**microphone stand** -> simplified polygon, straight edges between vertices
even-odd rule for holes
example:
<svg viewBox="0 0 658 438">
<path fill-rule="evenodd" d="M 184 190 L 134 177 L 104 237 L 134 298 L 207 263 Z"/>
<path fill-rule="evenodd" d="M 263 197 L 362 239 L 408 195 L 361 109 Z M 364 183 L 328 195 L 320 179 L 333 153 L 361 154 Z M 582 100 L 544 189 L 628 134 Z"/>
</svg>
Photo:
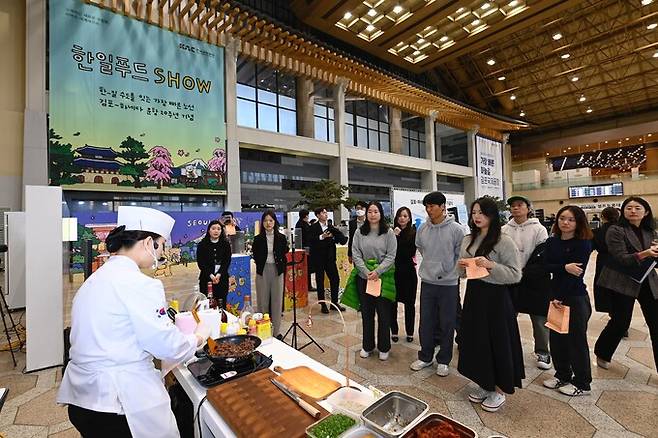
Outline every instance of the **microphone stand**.
<svg viewBox="0 0 658 438">
<path fill-rule="evenodd" d="M 292 330 L 292 334 L 290 346 L 299 351 L 312 344 L 314 344 L 324 353 L 325 351 L 303 327 L 297 322 L 296 273 L 295 265 L 303 263 L 306 253 L 305 251 L 301 251 L 301 257 L 297 261 L 295 257 L 294 232 L 295 228 L 291 228 L 291 246 L 290 251 L 291 257 L 291 261 L 286 263 L 286 266 L 290 266 L 292 270 L 292 290 L 293 312 L 293 322 L 282 338 L 283 342 Z M 310 339 L 310 341 L 298 348 L 298 343 L 297 330 L 299 329 Z M 285 275 L 284 277 L 284 291 L 285 289 Z"/>
</svg>

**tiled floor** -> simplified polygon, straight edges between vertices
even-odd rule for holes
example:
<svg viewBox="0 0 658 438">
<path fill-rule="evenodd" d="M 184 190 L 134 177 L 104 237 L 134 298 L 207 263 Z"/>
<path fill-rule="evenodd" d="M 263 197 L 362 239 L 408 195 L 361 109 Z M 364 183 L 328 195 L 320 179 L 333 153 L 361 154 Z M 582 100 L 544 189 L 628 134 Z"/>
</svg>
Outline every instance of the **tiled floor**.
<svg viewBox="0 0 658 438">
<path fill-rule="evenodd" d="M 456 372 L 457 350 L 451 365 L 451 374 L 444 378 L 436 376 L 432 368 L 413 373 L 408 366 L 415 359 L 418 348 L 417 338 L 410 344 L 402 337 L 393 345 L 389 360 L 381 363 L 375 355 L 367 359 L 358 358 L 361 339 L 361 324 L 359 315 L 349 309 L 345 314 L 346 326 L 344 331 L 338 316 L 334 313 L 328 316 L 321 315 L 316 307 L 313 311 L 314 326 L 308 330 L 325 349 L 325 353 L 311 345 L 303 352 L 343 373 L 348 367 L 350 376 L 361 383 L 374 386 L 385 391 L 397 389 L 422 399 L 430 405 L 432 411 L 448 415 L 476 429 L 481 438 L 499 434 L 510 437 L 584 437 L 609 438 L 646 436 L 658 438 L 658 381 L 646 325 L 638 306 L 635 312 L 629 338 L 622 341 L 609 370 L 598 369 L 593 361 L 593 390 L 590 396 L 572 399 L 542 387 L 541 382 L 552 375 L 552 371 L 543 372 L 535 367 L 532 355 L 532 336 L 529 318 L 525 315 L 518 316 L 526 362 L 526 377 L 523 389 L 508 397 L 505 405 L 496 413 L 488 413 L 467 401 L 467 394 L 474 385 Z M 9 438 L 38 437 L 79 437 L 68 421 L 65 409 L 54 402 L 56 390 L 61 379 L 61 369 L 54 369 L 23 375 L 24 354 L 20 353 L 20 365 L 13 369 L 8 351 L 0 354 L 0 386 L 10 387 L 8 399 L 0 414 L 0 433 Z M 191 290 L 196 282 L 196 272 L 174 270 L 174 275 L 163 279 L 169 295 Z M 608 319 L 606 315 L 594 313 L 590 321 L 588 334 L 591 347 Z M 65 319 L 69 320 L 71 298 L 80 281 L 72 283 L 65 282 Z M 301 309 L 302 318 L 306 317 L 308 309 Z M 587 280 L 591 284 L 592 274 L 588 271 Z M 286 322 L 292 318 L 288 312 Z"/>
</svg>

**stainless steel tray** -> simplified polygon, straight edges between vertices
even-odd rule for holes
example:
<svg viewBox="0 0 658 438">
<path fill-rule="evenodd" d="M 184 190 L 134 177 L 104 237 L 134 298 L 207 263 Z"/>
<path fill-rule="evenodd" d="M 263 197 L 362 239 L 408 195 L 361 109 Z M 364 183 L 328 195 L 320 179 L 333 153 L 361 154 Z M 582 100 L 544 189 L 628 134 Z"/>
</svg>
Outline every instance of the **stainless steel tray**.
<svg viewBox="0 0 658 438">
<path fill-rule="evenodd" d="M 365 424 L 385 437 L 392 438 L 400 437 L 411 429 L 419 419 L 425 415 L 429 410 L 429 406 L 425 402 L 398 391 L 391 391 L 383 397 L 364 410 L 361 417 Z"/>
</svg>

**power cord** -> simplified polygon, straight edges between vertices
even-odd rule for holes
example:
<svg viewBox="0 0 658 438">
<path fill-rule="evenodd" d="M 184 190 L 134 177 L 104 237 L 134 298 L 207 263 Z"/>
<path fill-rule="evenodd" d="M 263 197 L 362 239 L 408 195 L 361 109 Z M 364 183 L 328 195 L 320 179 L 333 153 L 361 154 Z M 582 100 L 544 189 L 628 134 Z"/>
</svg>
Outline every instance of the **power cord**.
<svg viewBox="0 0 658 438">
<path fill-rule="evenodd" d="M 199 432 L 199 437 L 202 438 L 202 433 L 200 415 L 200 410 L 203 404 L 207 399 L 207 395 L 203 397 L 203 398 L 200 402 L 197 408 L 195 419 L 196 419 L 197 424 Z"/>
</svg>

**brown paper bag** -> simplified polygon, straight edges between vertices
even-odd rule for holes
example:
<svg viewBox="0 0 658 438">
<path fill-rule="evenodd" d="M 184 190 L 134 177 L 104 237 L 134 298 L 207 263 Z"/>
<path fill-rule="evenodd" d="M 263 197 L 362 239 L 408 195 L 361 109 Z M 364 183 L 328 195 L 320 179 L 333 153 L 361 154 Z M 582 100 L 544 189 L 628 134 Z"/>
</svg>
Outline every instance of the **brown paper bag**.
<svg viewBox="0 0 658 438">
<path fill-rule="evenodd" d="M 477 266 L 475 262 L 475 258 L 468 258 L 463 260 L 469 264 L 466 268 L 466 275 L 467 279 L 474 279 L 472 280 L 483 278 L 488 276 L 490 274 L 486 268 Z"/>
<path fill-rule="evenodd" d="M 547 317 L 547 321 L 544 325 L 549 328 L 549 329 L 561 334 L 568 334 L 569 332 L 570 307 L 565 305 L 560 306 L 556 306 L 550 302 Z"/>
<path fill-rule="evenodd" d="M 236 234 L 236 229 L 234 225 L 232 224 L 226 224 L 225 227 L 225 232 L 227 236 L 231 236 Z"/>
<path fill-rule="evenodd" d="M 366 289 L 366 293 L 373 296 L 378 297 L 381 295 L 381 278 L 376 279 L 378 280 L 368 280 L 367 283 Z"/>
</svg>

